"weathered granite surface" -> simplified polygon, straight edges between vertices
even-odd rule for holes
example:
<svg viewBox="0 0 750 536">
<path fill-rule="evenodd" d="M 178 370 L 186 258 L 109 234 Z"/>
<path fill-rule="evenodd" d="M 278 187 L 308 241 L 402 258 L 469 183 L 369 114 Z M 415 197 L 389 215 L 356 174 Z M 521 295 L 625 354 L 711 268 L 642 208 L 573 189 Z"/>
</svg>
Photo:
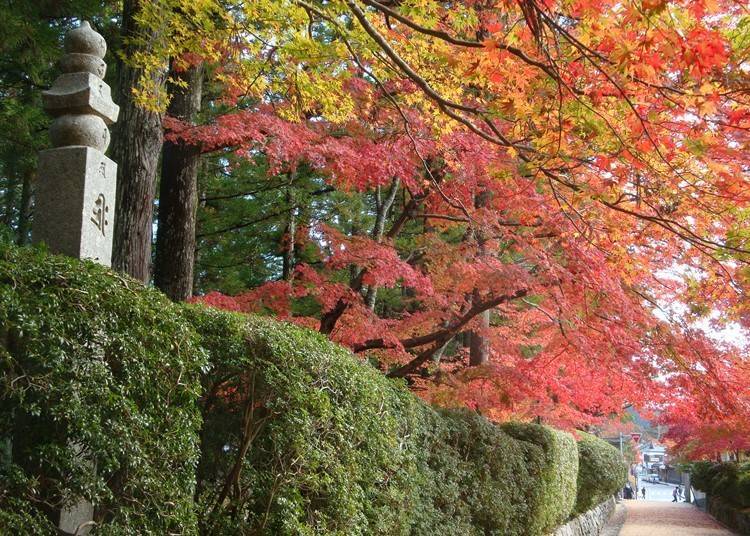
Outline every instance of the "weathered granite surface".
<svg viewBox="0 0 750 536">
<path fill-rule="evenodd" d="M 615 501 L 613 497 L 602 503 L 568 522 L 568 523 L 560 527 L 554 532 L 554 536 L 598 536 L 600 532 L 612 514 L 615 508 Z"/>
<path fill-rule="evenodd" d="M 59 63 L 64 73 L 56 79 L 51 89 L 43 93 L 44 109 L 55 118 L 50 127 L 49 136 L 54 148 L 40 152 L 38 164 L 38 178 L 35 195 L 35 215 L 32 236 L 34 242 L 45 242 L 51 251 L 79 258 L 87 258 L 108 266 L 111 262 L 116 183 L 116 164 L 104 155 L 110 140 L 108 125 L 116 121 L 120 108 L 112 102 L 110 88 L 101 78 L 107 69 L 103 60 L 106 50 L 106 44 L 102 36 L 95 32 L 86 21 L 80 27 L 69 32 L 65 41 L 66 54 Z"/>
<path fill-rule="evenodd" d="M 612 514 L 600 531 L 599 536 L 618 536 L 627 519 L 627 513 L 626 508 L 622 501 L 618 502 L 616 501 L 615 507 Z"/>
<path fill-rule="evenodd" d="M 48 176 L 49 180 L 40 180 L 37 186 L 35 212 L 35 219 L 43 222 L 33 227 L 33 242 L 45 242 L 52 251 L 74 257 L 91 259 L 107 266 L 111 263 L 113 218 L 115 207 L 116 164 L 97 150 L 83 146 L 72 146 L 42 151 L 39 156 L 38 170 L 40 178 Z"/>
<path fill-rule="evenodd" d="M 87 22 L 83 22 L 80 27 L 68 33 L 65 42 L 66 55 L 60 59 L 60 66 L 64 73 L 56 79 L 51 88 L 42 94 L 44 109 L 55 118 L 50 128 L 50 139 L 54 147 L 81 145 L 95 148 L 103 152 L 107 149 L 110 137 L 107 125 L 114 123 L 119 113 L 119 107 L 112 102 L 110 88 L 102 79 L 106 71 L 106 65 L 103 60 L 106 50 L 106 44 L 102 36 L 94 31 Z"/>
<path fill-rule="evenodd" d="M 111 88 L 98 77 L 88 72 L 71 72 L 60 75 L 54 82 L 50 90 L 43 92 L 43 99 L 44 109 L 51 115 L 56 116 L 64 114 L 92 114 L 101 117 L 107 125 L 116 121 L 120 108 L 111 101 Z"/>
</svg>

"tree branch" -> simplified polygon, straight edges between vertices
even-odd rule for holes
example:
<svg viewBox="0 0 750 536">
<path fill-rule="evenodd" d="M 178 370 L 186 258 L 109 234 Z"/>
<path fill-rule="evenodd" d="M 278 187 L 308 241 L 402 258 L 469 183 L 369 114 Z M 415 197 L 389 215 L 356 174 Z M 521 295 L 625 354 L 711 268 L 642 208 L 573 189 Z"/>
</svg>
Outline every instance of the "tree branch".
<svg viewBox="0 0 750 536">
<path fill-rule="evenodd" d="M 504 303 L 526 296 L 529 291 L 528 287 L 518 290 L 513 293 L 501 295 L 484 301 L 474 303 L 467 311 L 449 323 L 446 327 L 431 333 L 420 336 L 407 338 L 400 341 L 400 345 L 406 348 L 412 348 L 429 344 L 434 342 L 438 342 L 440 346 L 460 331 L 477 315 L 485 311 Z M 352 351 L 357 352 L 372 349 L 394 347 L 381 338 L 369 340 L 353 346 Z"/>
</svg>

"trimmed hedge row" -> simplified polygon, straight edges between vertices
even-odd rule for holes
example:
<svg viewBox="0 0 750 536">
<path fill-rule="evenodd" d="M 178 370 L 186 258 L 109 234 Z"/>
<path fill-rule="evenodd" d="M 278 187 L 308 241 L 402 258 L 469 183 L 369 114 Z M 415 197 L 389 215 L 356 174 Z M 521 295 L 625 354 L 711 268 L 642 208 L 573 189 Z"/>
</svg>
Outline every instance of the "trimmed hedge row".
<svg viewBox="0 0 750 536">
<path fill-rule="evenodd" d="M 186 311 L 209 350 L 213 367 L 204 384 L 206 394 L 201 402 L 204 419 L 202 456 L 198 471 L 198 494 L 202 531 L 207 534 L 400 534 L 401 512 L 414 509 L 420 453 L 414 448 L 428 429 L 426 409 L 408 393 L 384 379 L 376 370 L 359 364 L 342 348 L 331 344 L 318 334 L 267 319 L 247 317 L 192 306 Z"/>
<path fill-rule="evenodd" d="M 199 378 L 206 359 L 193 330 L 175 314 L 178 310 L 163 295 L 120 277 L 97 265 L 0 244 L 0 444 L 5 446 L 0 453 L 0 534 L 49 533 L 52 529 L 46 517 L 54 518 L 60 506 L 72 505 L 81 495 L 90 499 L 97 507 L 96 520 L 107 525 L 107 534 L 190 533 L 196 522 L 193 494 L 198 447 L 196 431 L 202 423 L 196 402 L 200 392 Z"/>
<path fill-rule="evenodd" d="M 614 494 L 623 487 L 627 480 L 627 467 L 618 449 L 606 442 L 592 435 L 578 431 L 579 437 L 578 443 L 579 463 L 577 482 L 577 496 L 574 510 L 578 515 L 592 508 Z"/>
<path fill-rule="evenodd" d="M 516 439 L 541 446 L 544 462 L 539 476 L 540 484 L 536 486 L 532 502 L 538 514 L 531 520 L 530 530 L 534 532 L 545 533 L 564 523 L 573 511 L 575 500 L 576 481 L 578 470 L 578 452 L 575 441 L 571 435 L 545 426 L 521 423 L 505 423 L 500 428 Z"/>
<path fill-rule="evenodd" d="M 207 394 L 201 402 L 205 419 L 202 457 L 198 472 L 199 504 L 203 533 L 242 534 L 492 534 L 529 534 L 525 527 L 535 512 L 526 506 L 528 497 L 538 485 L 543 453 L 537 445 L 515 441 L 480 416 L 463 411 L 434 411 L 381 373 L 352 359 L 350 353 L 317 333 L 264 318 L 248 317 L 191 306 L 186 312 L 208 349 L 215 368 L 207 378 L 219 378 L 204 385 Z"/>
<path fill-rule="evenodd" d="M 365 535 L 542 535 L 566 520 L 573 513 L 579 452 L 572 436 L 540 425 L 510 424 L 498 427 L 471 411 L 435 410 L 414 397 L 403 384 L 394 382 L 315 332 L 267 319 L 169 303 L 161 295 L 95 265 L 0 245 L 0 433 L 9 451 L 0 455 L 0 533 L 52 534 L 51 512 L 83 495 L 96 504 L 97 534 L 182 534 Z"/>
<path fill-rule="evenodd" d="M 707 494 L 707 508 L 709 513 L 717 519 L 740 534 L 750 534 L 750 462 L 737 463 L 733 462 L 726 462 L 720 463 L 708 461 L 699 461 L 687 465 L 691 474 L 691 485 Z"/>
</svg>

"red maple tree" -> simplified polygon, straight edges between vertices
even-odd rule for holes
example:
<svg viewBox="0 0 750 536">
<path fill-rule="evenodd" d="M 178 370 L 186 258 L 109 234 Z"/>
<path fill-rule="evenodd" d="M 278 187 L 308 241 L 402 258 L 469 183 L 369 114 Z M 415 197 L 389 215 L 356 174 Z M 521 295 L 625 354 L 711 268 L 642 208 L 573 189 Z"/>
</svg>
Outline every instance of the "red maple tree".
<svg viewBox="0 0 750 536">
<path fill-rule="evenodd" d="M 211 151 L 228 150 L 252 158 L 260 152 L 268 159 L 270 175 L 308 166 L 338 190 L 363 192 L 379 188 L 401 193 L 401 204 L 378 203 L 374 228 L 355 235 L 317 221 L 303 239 L 319 251 L 319 264 L 298 264 L 290 281 L 272 281 L 234 297 L 206 295 L 203 302 L 229 309 L 270 312 L 322 332 L 363 357 L 373 358 L 388 375 L 409 378 L 424 397 L 442 404 L 466 404 L 498 419 L 539 417 L 562 426 L 587 426 L 619 413 L 626 404 L 659 406 L 680 449 L 697 456 L 725 449 L 749 449 L 750 379 L 745 352 L 716 343 L 696 322 L 709 317 L 746 323 L 748 178 L 747 21 L 742 4 L 727 1 L 557 2 L 465 2 L 463 21 L 437 3 L 428 14 L 373 0 L 344 2 L 356 31 L 339 27 L 326 6 L 306 6 L 311 23 L 326 25 L 343 46 L 341 99 L 356 106 L 345 119 L 326 117 L 327 96 L 310 96 L 298 88 L 226 114 L 198 128 L 169 119 L 167 136 Z M 373 306 L 379 288 L 400 288 L 403 308 L 384 311 Z M 319 311 L 313 316 L 293 313 L 293 302 L 313 299 Z M 229 100 L 249 93 L 240 75 L 229 84 Z M 403 247 L 404 230 L 419 223 L 419 234 Z M 300 55 L 300 68 L 314 71 L 320 65 Z M 375 44 L 360 49 L 351 41 L 356 35 Z M 457 343 L 469 336 L 477 347 Z M 248 44 L 245 55 L 259 52 Z"/>
</svg>

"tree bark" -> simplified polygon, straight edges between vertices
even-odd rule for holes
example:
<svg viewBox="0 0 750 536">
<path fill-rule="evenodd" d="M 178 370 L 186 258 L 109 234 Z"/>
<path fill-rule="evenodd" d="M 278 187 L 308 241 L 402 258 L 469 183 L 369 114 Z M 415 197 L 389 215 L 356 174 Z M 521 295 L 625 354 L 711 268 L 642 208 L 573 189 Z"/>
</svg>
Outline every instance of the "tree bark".
<svg viewBox="0 0 750 536">
<path fill-rule="evenodd" d="M 29 168 L 25 173 L 23 179 L 20 204 L 19 207 L 17 244 L 22 246 L 28 243 L 32 193 L 32 185 L 35 171 Z"/>
<path fill-rule="evenodd" d="M 388 215 L 394 203 L 400 184 L 400 179 L 394 179 L 390 190 L 385 199 L 381 201 L 380 190 L 380 186 L 377 187 L 376 198 L 376 218 L 371 237 L 379 243 L 383 240 L 385 225 Z M 377 287 L 371 284 L 366 291 L 365 302 L 366 306 L 372 311 L 374 311 L 377 295 Z"/>
<path fill-rule="evenodd" d="M 116 269 L 144 282 L 149 282 L 150 272 L 153 207 L 156 173 L 163 136 L 161 114 L 141 108 L 136 105 L 132 91 L 142 74 L 141 70 L 120 62 L 117 87 L 120 115 L 113 131 L 112 157 L 118 165 L 117 182 L 117 193 L 112 265 Z M 140 5 L 140 0 L 123 0 L 122 36 L 125 41 L 150 30 L 146 28 L 140 28 L 134 18 Z M 137 45 L 124 44 L 124 52 L 128 56 L 137 51 Z M 165 79 L 165 73 L 157 81 L 160 85 Z"/>
<path fill-rule="evenodd" d="M 485 364 L 489 361 L 489 342 L 486 335 L 486 331 L 490 325 L 490 311 L 489 309 L 479 314 L 477 320 L 478 327 L 470 332 L 469 356 L 469 366 L 477 366 Z M 491 199 L 491 192 L 488 190 L 483 190 L 475 196 L 475 208 L 480 209 L 486 207 Z M 476 234 L 478 253 L 479 258 L 487 255 L 486 246 L 487 238 L 480 228 Z M 476 289 L 473 296 L 473 300 L 478 301 L 480 297 Z"/>
<path fill-rule="evenodd" d="M 196 240 L 197 179 L 201 148 L 180 142 L 164 141 L 162 151 L 162 163 L 159 199 L 154 278 L 155 285 L 174 301 L 184 301 L 192 295 L 193 288 Z M 187 122 L 194 122 L 201 105 L 203 74 L 203 66 L 195 66 L 183 71 L 176 71 L 173 65 L 169 77 L 183 80 L 188 87 L 172 86 L 172 98 L 168 110 L 169 115 Z"/>
<path fill-rule="evenodd" d="M 286 202 L 289 208 L 286 228 L 282 238 L 283 255 L 282 278 L 285 281 L 291 281 L 295 263 L 295 252 L 296 230 L 297 225 L 296 208 L 292 191 L 293 175 L 290 173 L 289 181 L 290 183 L 285 192 Z"/>
<path fill-rule="evenodd" d="M 486 364 L 489 360 L 489 341 L 482 331 L 488 329 L 490 325 L 490 311 L 488 310 L 479 314 L 477 320 L 478 328 L 471 332 L 471 337 L 469 353 L 469 366 L 476 366 Z"/>
<path fill-rule="evenodd" d="M 428 360 L 444 345 L 450 341 L 466 324 L 483 311 L 493 308 L 500 304 L 524 297 L 528 294 L 528 289 L 520 289 L 512 294 L 499 296 L 482 303 L 473 303 L 469 310 L 440 330 L 427 335 L 401 340 L 401 344 L 406 348 L 420 346 L 433 342 L 432 346 L 416 355 L 411 361 L 388 373 L 388 377 L 403 377 L 413 373 Z M 359 345 L 354 345 L 353 349 L 355 352 L 370 348 L 385 347 L 383 339 L 371 340 Z"/>
<path fill-rule="evenodd" d="M 17 180 L 15 173 L 9 173 L 6 179 L 6 187 L 4 195 L 3 208 L 4 213 L 2 222 L 7 226 L 12 228 L 14 216 L 16 200 Z"/>
</svg>

